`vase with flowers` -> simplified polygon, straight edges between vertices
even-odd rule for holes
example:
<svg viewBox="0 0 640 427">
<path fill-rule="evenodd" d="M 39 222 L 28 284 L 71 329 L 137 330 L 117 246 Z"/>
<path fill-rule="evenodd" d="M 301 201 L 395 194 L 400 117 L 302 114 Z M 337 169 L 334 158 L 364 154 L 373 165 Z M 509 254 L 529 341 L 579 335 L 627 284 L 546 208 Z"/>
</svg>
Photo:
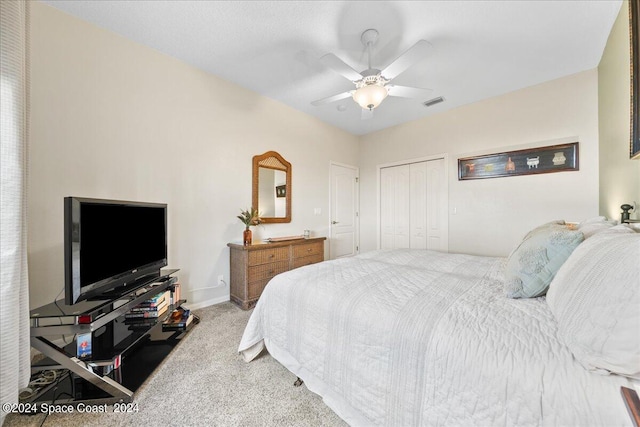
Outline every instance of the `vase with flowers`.
<svg viewBox="0 0 640 427">
<path fill-rule="evenodd" d="M 242 221 L 245 225 L 245 229 L 243 233 L 243 242 L 244 246 L 252 244 L 252 232 L 250 228 L 252 226 L 258 225 L 261 223 L 260 216 L 258 210 L 252 207 L 246 210 L 241 210 L 241 214 L 236 217 Z"/>
</svg>

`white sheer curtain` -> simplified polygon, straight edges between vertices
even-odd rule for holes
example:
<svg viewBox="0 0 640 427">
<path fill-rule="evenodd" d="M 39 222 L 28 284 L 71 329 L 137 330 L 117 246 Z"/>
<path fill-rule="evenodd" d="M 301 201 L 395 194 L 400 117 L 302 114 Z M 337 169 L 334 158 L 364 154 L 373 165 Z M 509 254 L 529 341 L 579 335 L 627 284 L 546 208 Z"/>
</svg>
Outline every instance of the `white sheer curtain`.
<svg viewBox="0 0 640 427">
<path fill-rule="evenodd" d="M 29 316 L 26 233 L 26 183 L 29 100 L 28 36 L 29 26 L 29 1 L 1 1 L 0 3 L 0 202 L 0 403 L 13 403 L 18 401 L 18 390 L 28 384 L 30 369 Z M 0 409 L 0 425 L 7 414 Z"/>
</svg>

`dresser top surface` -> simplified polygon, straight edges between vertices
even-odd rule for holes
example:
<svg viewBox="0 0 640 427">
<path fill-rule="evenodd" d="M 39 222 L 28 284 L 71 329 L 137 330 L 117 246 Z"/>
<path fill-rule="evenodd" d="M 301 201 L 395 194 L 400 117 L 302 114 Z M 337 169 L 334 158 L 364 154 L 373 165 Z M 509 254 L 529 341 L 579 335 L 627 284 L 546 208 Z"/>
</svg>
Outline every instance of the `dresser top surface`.
<svg viewBox="0 0 640 427">
<path fill-rule="evenodd" d="M 315 237 L 313 238 L 302 238 L 298 239 L 275 242 L 260 242 L 251 244 L 246 246 L 240 243 L 228 243 L 227 246 L 234 249 L 251 251 L 252 250 L 261 250 L 280 247 L 284 247 L 292 245 L 297 245 L 320 242 L 326 240 L 326 237 Z"/>
</svg>

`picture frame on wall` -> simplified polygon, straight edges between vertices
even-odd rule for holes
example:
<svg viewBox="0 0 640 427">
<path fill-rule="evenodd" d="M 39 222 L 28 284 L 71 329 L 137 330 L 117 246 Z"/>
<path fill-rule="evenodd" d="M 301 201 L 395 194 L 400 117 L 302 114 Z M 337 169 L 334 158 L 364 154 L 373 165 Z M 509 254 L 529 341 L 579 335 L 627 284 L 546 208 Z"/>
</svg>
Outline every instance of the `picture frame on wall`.
<svg viewBox="0 0 640 427">
<path fill-rule="evenodd" d="M 631 101 L 630 122 L 631 126 L 630 133 L 630 158 L 635 159 L 640 159 L 640 98 L 640 29 L 638 28 L 640 24 L 640 0 L 629 0 L 630 32 L 631 58 L 630 64 L 631 68 Z"/>
<path fill-rule="evenodd" d="M 466 180 L 503 177 L 579 170 L 579 159 L 578 142 L 541 147 L 484 155 L 462 158 L 458 158 L 458 180 Z"/>
</svg>

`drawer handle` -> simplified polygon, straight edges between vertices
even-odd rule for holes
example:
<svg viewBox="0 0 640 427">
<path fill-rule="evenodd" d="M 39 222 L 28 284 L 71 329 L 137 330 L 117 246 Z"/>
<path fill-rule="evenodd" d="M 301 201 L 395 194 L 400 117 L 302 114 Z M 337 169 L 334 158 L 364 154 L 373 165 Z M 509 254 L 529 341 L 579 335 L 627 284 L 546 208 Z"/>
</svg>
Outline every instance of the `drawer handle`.
<svg viewBox="0 0 640 427">
<path fill-rule="evenodd" d="M 308 251 L 306 252 L 310 252 L 313 250 L 310 248 L 306 250 Z"/>
<path fill-rule="evenodd" d="M 274 273 L 273 269 L 272 271 L 271 269 L 268 273 L 269 276 L 272 276 Z"/>
<path fill-rule="evenodd" d="M 269 258 L 273 258 L 276 256 L 274 254 L 270 254 L 269 257 Z"/>
</svg>

